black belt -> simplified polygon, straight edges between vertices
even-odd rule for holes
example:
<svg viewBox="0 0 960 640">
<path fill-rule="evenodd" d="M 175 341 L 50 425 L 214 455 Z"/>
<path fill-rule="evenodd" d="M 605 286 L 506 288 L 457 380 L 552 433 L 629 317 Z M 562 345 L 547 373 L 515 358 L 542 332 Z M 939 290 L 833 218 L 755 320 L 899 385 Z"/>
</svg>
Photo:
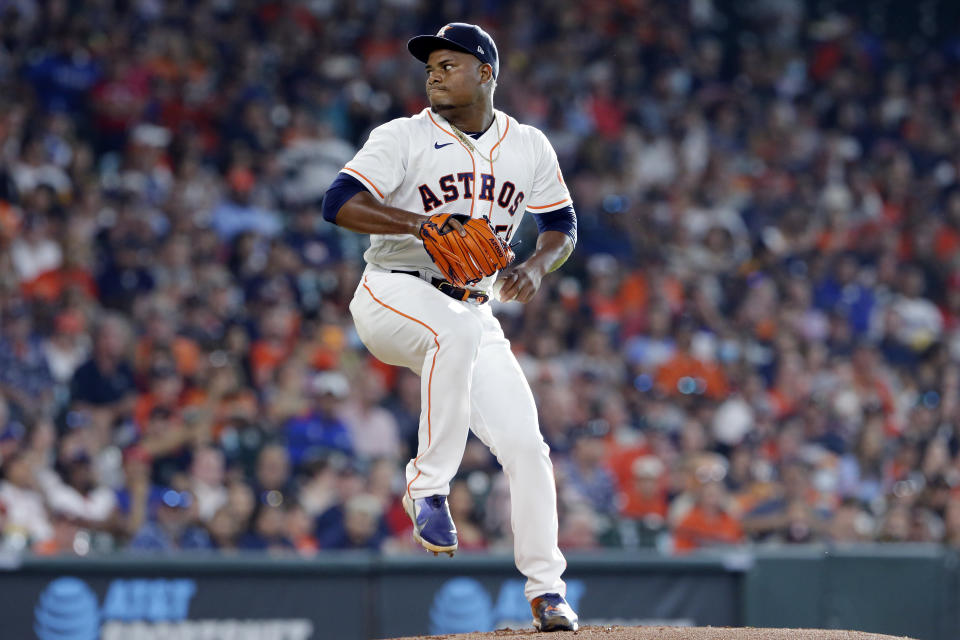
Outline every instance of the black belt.
<svg viewBox="0 0 960 640">
<path fill-rule="evenodd" d="M 429 283 L 443 293 L 454 299 L 462 301 L 468 301 L 478 304 L 483 304 L 489 301 L 489 295 L 485 293 L 457 287 L 446 281 L 435 277 L 429 279 L 421 276 L 419 272 L 413 271 L 391 270 L 391 273 L 403 274 L 413 276 L 424 280 Z"/>
</svg>

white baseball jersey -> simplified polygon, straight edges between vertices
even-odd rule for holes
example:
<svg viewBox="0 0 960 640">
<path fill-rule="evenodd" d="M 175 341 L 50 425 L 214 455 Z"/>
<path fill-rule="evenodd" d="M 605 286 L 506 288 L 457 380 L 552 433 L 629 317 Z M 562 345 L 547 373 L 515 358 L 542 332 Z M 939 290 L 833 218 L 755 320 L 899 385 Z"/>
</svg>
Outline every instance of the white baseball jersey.
<svg viewBox="0 0 960 640">
<path fill-rule="evenodd" d="M 374 129 L 363 147 L 343 170 L 360 180 L 379 201 L 386 205 L 422 214 L 453 213 L 488 218 L 500 236 L 508 242 L 527 209 L 535 213 L 549 212 L 573 204 L 561 174 L 555 152 L 542 132 L 499 111 L 494 112 L 495 122 L 477 139 L 469 139 L 480 153 L 474 153 L 457 137 L 446 119 L 427 108 L 413 117 L 395 119 Z M 419 240 L 409 235 L 371 235 L 371 245 L 364 256 L 367 263 L 386 269 L 430 271 L 441 277 Z M 496 277 L 491 275 L 473 288 L 486 291 Z"/>
</svg>

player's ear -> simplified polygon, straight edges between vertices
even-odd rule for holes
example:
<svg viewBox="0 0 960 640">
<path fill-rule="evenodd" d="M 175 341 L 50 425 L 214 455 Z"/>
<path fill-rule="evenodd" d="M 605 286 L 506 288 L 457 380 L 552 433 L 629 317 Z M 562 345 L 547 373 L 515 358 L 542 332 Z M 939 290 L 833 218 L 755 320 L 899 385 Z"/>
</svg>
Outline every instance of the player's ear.
<svg viewBox="0 0 960 640">
<path fill-rule="evenodd" d="M 487 63 L 481 63 L 479 68 L 480 76 L 481 83 L 486 84 L 493 77 L 492 66 Z"/>
</svg>

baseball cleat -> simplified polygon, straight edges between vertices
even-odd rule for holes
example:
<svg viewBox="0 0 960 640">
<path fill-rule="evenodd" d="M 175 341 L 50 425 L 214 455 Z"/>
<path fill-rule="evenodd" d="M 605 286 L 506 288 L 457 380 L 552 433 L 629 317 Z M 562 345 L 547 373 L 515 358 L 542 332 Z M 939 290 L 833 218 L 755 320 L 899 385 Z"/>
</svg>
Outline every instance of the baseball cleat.
<svg viewBox="0 0 960 640">
<path fill-rule="evenodd" d="M 548 593 L 535 597 L 531 602 L 531 608 L 533 615 L 533 626 L 540 632 L 564 631 L 578 631 L 578 616 L 563 597 L 555 593 Z"/>
<path fill-rule="evenodd" d="M 458 546 L 457 534 L 456 529 L 451 517 L 445 496 L 437 495 L 413 500 L 405 493 L 402 500 L 403 507 L 413 522 L 414 526 L 413 533 L 414 539 L 427 550 L 433 552 L 435 556 L 442 552 L 446 553 L 452 558 Z"/>
</svg>

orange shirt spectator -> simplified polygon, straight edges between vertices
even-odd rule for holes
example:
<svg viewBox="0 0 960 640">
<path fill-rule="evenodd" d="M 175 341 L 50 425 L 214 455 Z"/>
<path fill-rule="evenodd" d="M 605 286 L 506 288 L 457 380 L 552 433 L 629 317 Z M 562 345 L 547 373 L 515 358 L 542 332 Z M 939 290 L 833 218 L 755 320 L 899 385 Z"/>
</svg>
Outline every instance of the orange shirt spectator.
<svg viewBox="0 0 960 640">
<path fill-rule="evenodd" d="M 622 493 L 623 502 L 619 512 L 624 518 L 639 519 L 654 515 L 666 518 L 668 506 L 664 476 L 665 468 L 662 462 L 654 456 L 648 455 L 636 458 L 632 466 L 632 480 Z"/>
<path fill-rule="evenodd" d="M 724 487 L 719 482 L 709 482 L 700 487 L 700 494 L 696 505 L 680 520 L 674 532 L 674 548 L 678 553 L 687 552 L 695 549 L 720 545 L 730 545 L 742 542 L 744 537 L 740 523 L 722 508 L 725 497 Z"/>
<path fill-rule="evenodd" d="M 729 389 L 725 375 L 719 365 L 697 358 L 692 352 L 693 339 L 696 328 L 695 322 L 691 318 L 683 317 L 678 321 L 674 331 L 676 344 L 676 348 L 673 354 L 657 368 L 654 377 L 655 384 L 660 391 L 668 396 L 687 395 L 702 395 L 715 400 L 722 399 L 728 395 Z"/>
<path fill-rule="evenodd" d="M 613 472 L 619 491 L 626 491 L 633 487 L 634 477 L 633 467 L 637 460 L 651 454 L 650 448 L 645 444 L 638 444 L 630 446 L 625 446 L 618 443 L 612 437 L 607 440 L 607 449 L 609 453 L 605 465 Z"/>
<path fill-rule="evenodd" d="M 31 280 L 22 283 L 21 290 L 24 296 L 52 303 L 60 299 L 64 292 L 71 289 L 80 290 L 89 300 L 97 297 L 97 289 L 95 281 L 87 270 L 77 267 L 66 266 L 46 271 Z"/>
<path fill-rule="evenodd" d="M 218 439 L 222 433 L 228 421 L 235 418 L 243 418 L 251 422 L 255 420 L 259 409 L 257 398 L 254 392 L 248 388 L 242 388 L 225 394 L 212 406 L 213 416 L 213 436 Z"/>
<path fill-rule="evenodd" d="M 674 547 L 677 552 L 686 552 L 698 548 L 707 547 L 719 544 L 736 544 L 743 541 L 743 534 L 740 525 L 735 519 L 725 512 L 708 512 L 696 505 L 677 526 L 674 537 Z"/>
<path fill-rule="evenodd" d="M 192 377 L 200 366 L 201 351 L 196 342 L 189 338 L 182 336 L 174 336 L 170 342 L 169 348 L 174 360 L 176 369 L 179 374 L 186 377 Z M 139 373 L 145 372 L 152 364 L 151 357 L 157 344 L 150 337 L 145 336 L 136 343 L 134 357 L 135 371 Z"/>
<path fill-rule="evenodd" d="M 282 306 L 270 309 L 265 315 L 261 322 L 261 337 L 252 344 L 250 351 L 250 359 L 255 386 L 262 387 L 271 379 L 280 363 L 291 355 L 297 343 L 301 324 L 299 315 L 290 307 Z"/>
<path fill-rule="evenodd" d="M 340 359 L 347 346 L 347 338 L 342 328 L 331 324 L 319 327 L 310 346 L 309 362 L 314 369 L 321 370 L 337 369 L 340 364 Z"/>
<path fill-rule="evenodd" d="M 254 379 L 258 386 L 262 386 L 266 384 L 281 363 L 291 355 L 290 345 L 273 341 L 259 340 L 251 346 L 250 357 Z"/>
<path fill-rule="evenodd" d="M 155 367 L 151 374 L 148 391 L 139 394 L 135 402 L 133 413 L 134 423 L 142 430 L 147 424 L 152 411 L 158 407 L 163 407 L 175 415 L 179 415 L 184 408 L 201 404 L 204 397 L 203 391 L 185 387 L 182 379 L 174 369 L 161 366 Z"/>
<path fill-rule="evenodd" d="M 728 393 L 728 385 L 725 376 L 719 366 L 699 360 L 686 351 L 679 350 L 658 368 L 655 375 L 655 383 L 662 392 L 668 395 L 677 395 L 702 394 L 713 399 L 723 399 Z"/>
</svg>

